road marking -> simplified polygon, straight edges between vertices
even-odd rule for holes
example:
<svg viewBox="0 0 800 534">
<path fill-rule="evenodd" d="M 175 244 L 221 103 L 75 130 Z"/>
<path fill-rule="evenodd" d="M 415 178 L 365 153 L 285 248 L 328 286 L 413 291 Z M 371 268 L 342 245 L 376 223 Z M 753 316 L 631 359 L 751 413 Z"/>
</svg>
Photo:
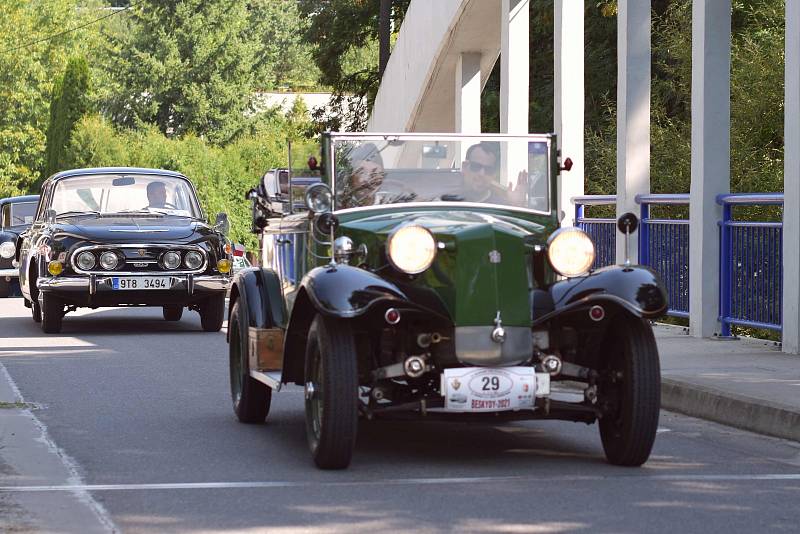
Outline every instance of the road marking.
<svg viewBox="0 0 800 534">
<path fill-rule="evenodd" d="M 419 478 L 341 481 L 265 481 L 231 482 L 163 483 L 128 484 L 47 485 L 43 486 L 0 486 L 0 492 L 114 491 L 127 490 L 184 490 L 207 489 L 281 488 L 363 486 L 439 485 L 491 483 L 526 482 L 540 482 L 544 481 L 557 482 L 599 481 L 613 479 L 631 479 L 647 481 L 788 481 L 800 480 L 800 472 L 789 474 L 743 474 L 675 475 L 563 476 L 555 477 L 527 476 Z"/>
</svg>

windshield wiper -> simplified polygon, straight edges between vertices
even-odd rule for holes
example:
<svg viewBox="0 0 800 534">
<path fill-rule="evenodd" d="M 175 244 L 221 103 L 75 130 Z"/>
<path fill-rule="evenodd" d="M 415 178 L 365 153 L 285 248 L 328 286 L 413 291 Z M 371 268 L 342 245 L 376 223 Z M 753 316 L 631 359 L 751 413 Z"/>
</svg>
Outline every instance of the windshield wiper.
<svg viewBox="0 0 800 534">
<path fill-rule="evenodd" d="M 91 210 L 73 210 L 60 213 L 55 216 L 57 218 L 73 216 L 90 215 L 97 215 L 101 214 L 97 211 Z"/>
</svg>

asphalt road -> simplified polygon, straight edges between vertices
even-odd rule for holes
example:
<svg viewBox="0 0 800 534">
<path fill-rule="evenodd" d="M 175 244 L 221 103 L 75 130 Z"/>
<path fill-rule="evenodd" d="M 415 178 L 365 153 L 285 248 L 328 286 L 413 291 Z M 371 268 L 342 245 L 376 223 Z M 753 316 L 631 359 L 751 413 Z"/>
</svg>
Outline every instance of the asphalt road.
<svg viewBox="0 0 800 534">
<path fill-rule="evenodd" d="M 66 316 L 61 335 L 43 335 L 19 299 L 0 300 L 0 361 L 72 473 L 72 483 L 110 527 L 125 532 L 296 532 L 412 531 L 537 532 L 730 532 L 797 531 L 800 518 L 800 444 L 760 436 L 662 411 L 658 439 L 651 459 L 643 468 L 619 468 L 605 464 L 596 426 L 556 421 L 515 423 L 492 426 L 459 423 L 363 421 L 351 469 L 337 472 L 320 472 L 312 464 L 306 447 L 301 389 L 293 387 L 274 396 L 272 409 L 266 425 L 242 425 L 235 420 L 229 398 L 227 347 L 224 334 L 202 333 L 197 313 L 187 312 L 179 324 L 162 321 L 160 309 L 142 308 L 86 311 Z M 37 501 L 45 509 L 51 496 L 64 494 L 64 487 L 30 488 L 20 470 L 8 467 L 17 490 L 0 482 L 0 514 L 13 511 L 21 529 L 34 527 Z M 83 530 L 77 520 L 60 528 L 70 533 Z M 5 453 L 0 447 L 0 481 Z M 18 447 L 15 463 L 26 452 Z"/>
</svg>

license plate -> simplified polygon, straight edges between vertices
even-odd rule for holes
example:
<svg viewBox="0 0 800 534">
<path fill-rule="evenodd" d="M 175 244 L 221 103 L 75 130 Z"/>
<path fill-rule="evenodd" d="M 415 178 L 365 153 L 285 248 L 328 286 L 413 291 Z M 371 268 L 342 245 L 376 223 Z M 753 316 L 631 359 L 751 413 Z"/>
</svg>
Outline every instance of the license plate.
<svg viewBox="0 0 800 534">
<path fill-rule="evenodd" d="M 112 277 L 112 288 L 115 290 L 154 290 L 169 289 L 169 277 Z"/>
<path fill-rule="evenodd" d="M 445 397 L 445 410 L 457 412 L 490 412 L 529 409 L 533 407 L 536 393 L 536 376 L 533 367 L 479 368 L 478 367 L 446 369 L 443 374 L 441 391 Z"/>
</svg>

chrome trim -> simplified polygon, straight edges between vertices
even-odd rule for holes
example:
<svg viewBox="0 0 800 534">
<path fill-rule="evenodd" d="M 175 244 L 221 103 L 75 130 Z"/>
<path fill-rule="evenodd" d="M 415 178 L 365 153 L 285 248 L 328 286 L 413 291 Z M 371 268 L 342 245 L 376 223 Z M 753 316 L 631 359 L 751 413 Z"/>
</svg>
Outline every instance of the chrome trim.
<svg viewBox="0 0 800 534">
<path fill-rule="evenodd" d="M 0 269 L 0 276 L 7 277 L 18 277 L 19 275 L 19 270 L 16 268 L 11 268 L 7 269 Z"/>
<path fill-rule="evenodd" d="M 99 292 L 107 292 L 116 291 L 111 288 L 111 275 L 102 276 L 92 275 L 88 277 L 39 277 L 36 282 L 37 289 L 65 289 L 86 290 L 93 295 Z M 230 286 L 231 278 L 223 275 L 206 275 L 202 276 L 184 275 L 168 275 L 170 279 L 170 287 L 167 291 L 181 290 L 188 294 L 189 277 L 192 278 L 193 293 L 199 289 L 213 291 L 225 291 Z M 135 273 L 135 276 L 154 276 L 151 274 Z"/>
<path fill-rule="evenodd" d="M 384 210 L 391 207 L 406 208 L 431 207 L 436 207 L 457 208 L 456 211 L 464 211 L 464 208 L 482 208 L 501 209 L 529 214 L 533 213 L 544 215 L 550 215 L 552 210 L 537 210 L 516 206 L 499 204 L 472 202 L 429 201 L 431 202 L 417 202 L 397 203 L 379 204 L 334 210 L 333 213 L 337 215 L 339 214 L 356 213 L 364 211 L 380 210 Z"/>
<path fill-rule="evenodd" d="M 194 250 L 200 252 L 203 256 L 204 262 L 200 268 L 193 270 L 184 269 L 182 270 L 173 270 L 156 272 L 152 275 L 195 274 L 199 274 L 204 272 L 207 268 L 209 264 L 209 255 L 200 247 L 196 245 L 182 245 L 167 243 L 133 244 L 114 244 L 110 243 L 101 245 L 90 245 L 81 247 L 72 252 L 70 256 L 70 265 L 75 272 L 81 274 L 116 275 L 114 276 L 127 275 L 146 275 L 142 272 L 125 272 L 109 270 L 95 269 L 87 271 L 78 268 L 75 262 L 77 255 L 84 251 L 91 250 L 93 251 L 103 249 L 121 249 L 140 248 L 149 249 L 155 247 L 165 247 L 169 249 L 186 250 Z M 127 264 L 149 262 L 160 264 L 160 260 L 149 260 L 133 261 L 126 257 L 122 263 Z"/>
<path fill-rule="evenodd" d="M 130 229 L 109 229 L 108 232 L 125 233 L 150 233 L 165 232 L 170 231 L 167 229 L 134 229 L 136 230 Z"/>
<path fill-rule="evenodd" d="M 250 370 L 250 377 L 251 377 L 260 382 L 275 390 L 276 391 L 280 391 L 281 387 L 281 372 L 263 372 L 252 370 Z"/>
</svg>

